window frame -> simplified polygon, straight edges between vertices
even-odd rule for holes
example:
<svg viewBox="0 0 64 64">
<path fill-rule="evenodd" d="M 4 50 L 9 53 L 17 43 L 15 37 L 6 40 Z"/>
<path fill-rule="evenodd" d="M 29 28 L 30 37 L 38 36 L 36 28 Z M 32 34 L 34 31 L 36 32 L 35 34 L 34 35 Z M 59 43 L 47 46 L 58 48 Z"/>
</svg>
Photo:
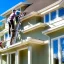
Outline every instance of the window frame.
<svg viewBox="0 0 64 64">
<path fill-rule="evenodd" d="M 52 51 L 51 52 L 52 58 L 51 59 L 53 64 L 54 62 L 53 58 L 54 60 L 53 54 L 53 44 L 52 43 L 54 42 L 52 41 L 58 39 L 58 55 L 59 63 L 61 63 L 62 63 L 61 59 L 61 55 L 60 48 L 61 50 L 60 42 L 60 38 L 63 38 L 64 36 L 64 35 L 62 35 L 51 39 L 51 47 Z M 61 61 L 61 62 L 60 62 L 60 61 Z"/>
<path fill-rule="evenodd" d="M 59 11 L 57 11 L 61 8 L 64 8 L 64 7 L 59 7 L 53 10 L 48 13 L 44 14 L 44 23 L 48 23 L 47 24 L 56 22 L 62 19 L 62 17 L 64 17 L 64 16 L 61 16 L 59 18 Z M 53 12 L 56 11 L 56 18 L 52 20 L 51 19 L 51 13 Z M 46 14 L 49 14 L 49 22 L 46 22 L 45 19 Z"/>
</svg>

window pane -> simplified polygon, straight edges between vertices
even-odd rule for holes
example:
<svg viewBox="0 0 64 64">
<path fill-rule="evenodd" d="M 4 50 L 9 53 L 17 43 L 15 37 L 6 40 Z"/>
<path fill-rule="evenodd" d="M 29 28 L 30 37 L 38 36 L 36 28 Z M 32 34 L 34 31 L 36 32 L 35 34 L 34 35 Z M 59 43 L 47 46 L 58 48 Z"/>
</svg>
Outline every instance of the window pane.
<svg viewBox="0 0 64 64">
<path fill-rule="evenodd" d="M 61 50 L 62 62 L 64 62 L 64 38 L 60 38 Z"/>
<path fill-rule="evenodd" d="M 56 11 L 52 11 L 54 12 L 51 12 L 51 20 L 54 20 L 56 17 Z"/>
<path fill-rule="evenodd" d="M 8 33 L 5 34 L 5 39 L 7 39 L 8 35 Z"/>
<path fill-rule="evenodd" d="M 64 16 L 64 8 L 60 8 L 58 11 L 59 11 L 59 17 Z"/>
<path fill-rule="evenodd" d="M 53 54 L 56 56 L 54 57 L 58 57 L 58 40 L 53 40 Z"/>
<path fill-rule="evenodd" d="M 49 14 L 46 14 L 45 17 L 45 21 L 46 23 L 49 22 Z"/>
</svg>

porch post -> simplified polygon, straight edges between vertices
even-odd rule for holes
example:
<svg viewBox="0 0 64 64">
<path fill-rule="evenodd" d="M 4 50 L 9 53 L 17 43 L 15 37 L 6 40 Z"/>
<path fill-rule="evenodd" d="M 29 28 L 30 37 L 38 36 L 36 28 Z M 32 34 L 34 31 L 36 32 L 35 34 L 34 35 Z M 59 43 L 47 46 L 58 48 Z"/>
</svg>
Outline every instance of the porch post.
<svg viewBox="0 0 64 64">
<path fill-rule="evenodd" d="M 53 59 L 53 44 L 51 40 L 51 64 L 54 64 Z"/>
<path fill-rule="evenodd" d="M 9 54 L 7 52 L 7 64 L 9 64 L 9 60 L 10 62 L 9 58 Z"/>
<path fill-rule="evenodd" d="M 32 64 L 32 47 L 30 45 L 28 48 L 28 64 Z"/>
<path fill-rule="evenodd" d="M 19 51 L 16 51 L 15 56 L 15 64 L 19 64 Z"/>
</svg>

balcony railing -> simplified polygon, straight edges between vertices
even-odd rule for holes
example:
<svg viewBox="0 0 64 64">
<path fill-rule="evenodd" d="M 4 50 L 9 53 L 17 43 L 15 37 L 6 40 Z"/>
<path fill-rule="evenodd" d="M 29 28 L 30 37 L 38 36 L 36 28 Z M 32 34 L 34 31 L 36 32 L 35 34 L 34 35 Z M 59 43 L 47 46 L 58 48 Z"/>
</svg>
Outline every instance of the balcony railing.
<svg viewBox="0 0 64 64">
<path fill-rule="evenodd" d="M 29 25 L 25 26 L 23 30 L 20 30 L 24 33 L 27 33 L 28 32 L 36 29 L 42 27 L 44 27 L 49 26 L 47 24 L 43 23 L 38 23 L 34 25 Z"/>
</svg>

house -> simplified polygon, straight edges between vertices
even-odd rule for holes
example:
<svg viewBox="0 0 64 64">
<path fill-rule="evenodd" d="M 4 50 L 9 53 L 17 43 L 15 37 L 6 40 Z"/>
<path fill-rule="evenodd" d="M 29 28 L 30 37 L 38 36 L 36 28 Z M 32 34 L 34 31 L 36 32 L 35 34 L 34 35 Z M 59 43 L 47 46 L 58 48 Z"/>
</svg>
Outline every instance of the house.
<svg viewBox="0 0 64 64">
<path fill-rule="evenodd" d="M 0 20 L 5 24 L 1 27 L 3 27 L 0 32 L 0 41 L 2 41 L 2 43 L 4 47 L 5 48 L 0 48 L 0 64 L 64 64 L 64 0 L 27 0 L 27 2 L 21 2 L 13 7 L 2 14 L 1 15 L 7 18 L 4 18 L 6 19 Z M 11 13 L 13 9 L 14 9 L 26 12 L 26 15 L 20 20 L 21 26 L 20 24 L 19 30 L 22 30 L 18 32 L 18 37 L 16 38 L 16 42 L 14 42 L 11 46 L 10 44 L 10 40 L 11 36 L 9 36 L 8 30 L 8 26 L 7 21 L 6 21 L 8 17 Z"/>
</svg>

